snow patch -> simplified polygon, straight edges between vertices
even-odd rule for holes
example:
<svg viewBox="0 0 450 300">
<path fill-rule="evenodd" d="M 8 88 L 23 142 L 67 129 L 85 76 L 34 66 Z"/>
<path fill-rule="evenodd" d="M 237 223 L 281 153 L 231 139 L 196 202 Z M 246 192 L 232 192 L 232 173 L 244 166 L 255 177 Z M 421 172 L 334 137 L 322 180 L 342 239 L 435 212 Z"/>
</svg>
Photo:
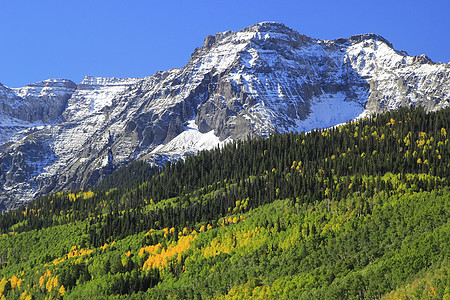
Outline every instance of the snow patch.
<svg viewBox="0 0 450 300">
<path fill-rule="evenodd" d="M 210 150 L 216 147 L 221 147 L 232 140 L 229 138 L 221 142 L 219 138 L 214 133 L 214 129 L 206 133 L 201 133 L 198 129 L 198 127 L 195 123 L 195 119 L 192 120 L 188 121 L 188 124 L 185 128 L 185 130 L 166 144 L 164 145 L 160 145 L 153 150 L 150 154 L 164 154 L 169 155 L 184 156 L 196 153 L 201 150 Z"/>
<path fill-rule="evenodd" d="M 338 93 L 336 94 L 325 94 L 315 98 L 311 102 L 311 106 L 310 108 L 311 112 L 305 120 L 298 120 L 295 126 L 290 130 L 298 132 L 303 131 L 310 131 L 319 128 L 327 128 L 359 118 L 364 112 L 364 108 L 362 105 L 352 101 L 346 101 L 346 96 L 342 93 Z"/>
</svg>

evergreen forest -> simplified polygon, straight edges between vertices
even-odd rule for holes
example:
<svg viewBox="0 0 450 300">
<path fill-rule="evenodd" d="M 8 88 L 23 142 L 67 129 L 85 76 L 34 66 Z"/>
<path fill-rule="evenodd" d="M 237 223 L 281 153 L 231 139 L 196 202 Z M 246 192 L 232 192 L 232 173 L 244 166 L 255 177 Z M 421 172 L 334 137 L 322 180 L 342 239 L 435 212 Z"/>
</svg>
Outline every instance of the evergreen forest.
<svg viewBox="0 0 450 300">
<path fill-rule="evenodd" d="M 355 121 L 328 129 L 273 135 L 268 138 L 232 142 L 221 148 L 201 152 L 182 161 L 155 168 L 139 161 L 118 170 L 92 189 L 61 192 L 40 198 L 17 210 L 1 213 L 0 218 L 0 299 L 450 299 L 450 145 L 448 141 L 450 126 L 450 108 L 428 113 L 419 107 L 401 109 Z"/>
</svg>

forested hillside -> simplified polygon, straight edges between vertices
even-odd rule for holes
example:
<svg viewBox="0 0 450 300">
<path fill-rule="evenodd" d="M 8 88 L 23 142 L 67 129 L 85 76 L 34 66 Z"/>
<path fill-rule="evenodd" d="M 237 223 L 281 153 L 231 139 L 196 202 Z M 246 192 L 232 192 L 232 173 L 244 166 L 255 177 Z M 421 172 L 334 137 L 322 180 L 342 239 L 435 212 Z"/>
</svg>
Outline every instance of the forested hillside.
<svg viewBox="0 0 450 300">
<path fill-rule="evenodd" d="M 271 136 L 267 138 L 229 144 L 223 148 L 204 152 L 156 171 L 141 162 L 122 169 L 92 191 L 62 192 L 38 199 L 25 208 L 0 215 L 0 294 L 7 299 L 101 299 L 105 298 L 158 299 L 247 299 L 251 298 L 272 299 L 392 299 L 441 299 L 450 297 L 450 164 L 448 136 L 450 125 L 450 108 L 427 114 L 420 108 L 400 110 L 325 130 Z"/>
</svg>

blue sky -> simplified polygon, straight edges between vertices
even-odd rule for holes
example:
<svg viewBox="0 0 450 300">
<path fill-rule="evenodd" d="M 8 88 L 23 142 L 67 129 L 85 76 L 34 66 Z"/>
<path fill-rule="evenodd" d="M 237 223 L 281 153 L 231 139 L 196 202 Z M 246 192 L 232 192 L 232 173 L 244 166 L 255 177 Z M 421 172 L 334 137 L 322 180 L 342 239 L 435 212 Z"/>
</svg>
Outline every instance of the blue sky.
<svg viewBox="0 0 450 300">
<path fill-rule="evenodd" d="M 18 87 L 49 78 L 67 78 L 79 83 L 85 75 L 112 77 L 141 77 L 151 75 L 158 71 L 181 67 L 187 63 L 193 50 L 203 44 L 204 38 L 208 35 L 227 30 L 235 31 L 262 21 L 274 21 L 281 22 L 303 34 L 320 39 L 333 39 L 361 33 L 376 33 L 385 37 L 399 50 L 405 50 L 411 55 L 425 54 L 435 61 L 450 62 L 450 4 L 448 0 L 411 1 L 345 1 L 257 0 L 204 1 L 102 0 L 52 1 L 17 0 L 11 1 L 3 0 L 0 4 L 0 83 L 12 87 Z"/>
</svg>

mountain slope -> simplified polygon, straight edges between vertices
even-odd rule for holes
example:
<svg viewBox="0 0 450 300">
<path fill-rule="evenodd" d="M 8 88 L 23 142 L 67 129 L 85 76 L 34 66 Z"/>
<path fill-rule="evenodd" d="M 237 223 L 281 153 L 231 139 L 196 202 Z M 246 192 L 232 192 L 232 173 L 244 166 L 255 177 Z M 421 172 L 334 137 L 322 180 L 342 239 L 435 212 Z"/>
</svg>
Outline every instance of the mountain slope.
<svg viewBox="0 0 450 300">
<path fill-rule="evenodd" d="M 449 157 L 448 129 L 450 125 L 450 108 L 427 114 L 422 109 L 402 109 L 326 130 L 274 135 L 266 139 L 232 142 L 220 149 L 206 151 L 165 167 L 137 187 L 99 191 L 62 192 L 38 199 L 25 208 L 0 214 L 0 298 L 15 299 L 20 297 L 80 299 L 89 298 L 133 299 L 249 299 L 374 299 L 398 297 L 445 299 L 449 296 L 450 218 Z M 131 178 L 140 168 L 136 162 L 134 171 L 124 170 Z"/>
<path fill-rule="evenodd" d="M 53 191 L 91 186 L 115 169 L 137 159 L 143 159 L 160 164 L 169 159 L 174 159 L 233 140 L 243 140 L 278 133 L 328 127 L 363 116 L 411 105 L 421 105 L 428 111 L 449 106 L 450 68 L 448 64 L 433 63 L 424 56 L 414 57 L 393 49 L 392 45 L 380 36 L 368 34 L 330 41 L 319 40 L 305 36 L 279 23 L 263 22 L 236 32 L 224 32 L 206 38 L 204 45 L 194 51 L 188 64 L 182 68 L 169 70 L 141 79 L 113 79 L 88 77 L 76 88 L 56 124 L 20 134 L 12 143 L 4 144 L 0 159 L 0 202 L 8 208 L 16 207 L 20 202 Z"/>
<path fill-rule="evenodd" d="M 58 119 L 66 107 L 67 101 L 73 93 L 76 87 L 74 83 L 68 80 L 46 80 L 38 83 L 31 84 L 23 88 L 10 89 L 0 84 L 0 149 L 2 149 L 7 141 L 16 133 L 25 129 L 46 124 L 51 125 Z M 16 137 L 13 141 L 19 139 Z"/>
</svg>

